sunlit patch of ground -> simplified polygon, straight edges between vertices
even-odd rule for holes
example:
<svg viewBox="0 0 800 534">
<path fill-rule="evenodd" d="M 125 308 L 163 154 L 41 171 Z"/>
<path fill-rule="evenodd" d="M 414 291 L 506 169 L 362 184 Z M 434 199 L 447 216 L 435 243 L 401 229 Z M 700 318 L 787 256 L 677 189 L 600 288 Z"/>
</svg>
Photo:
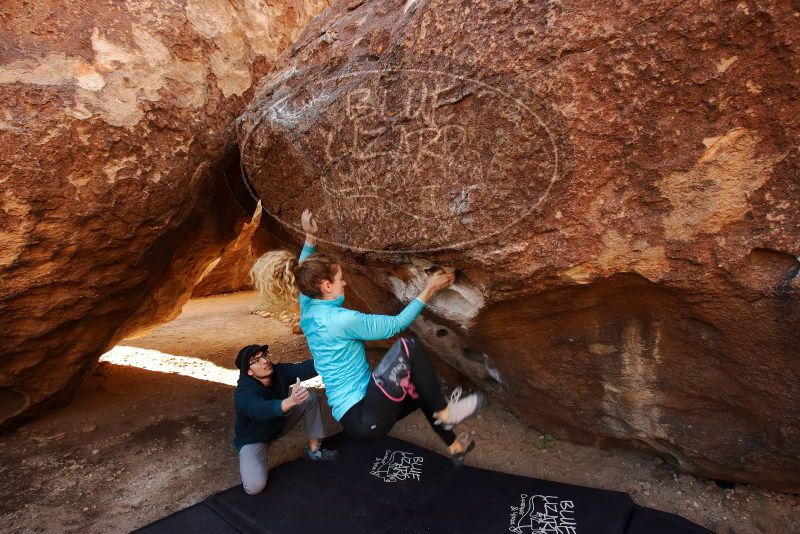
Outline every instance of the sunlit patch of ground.
<svg viewBox="0 0 800 534">
<path fill-rule="evenodd" d="M 213 363 L 195 357 L 174 355 L 155 350 L 141 348 L 123 345 L 118 345 L 101 357 L 100 361 L 118 365 L 134 367 L 144 370 L 181 375 L 202 380 L 235 386 L 239 376 L 238 370 L 221 367 Z"/>
<path fill-rule="evenodd" d="M 155 350 L 123 345 L 118 345 L 101 357 L 99 362 L 107 362 L 111 364 L 127 366 L 150 371 L 180 375 L 200 380 L 235 386 L 239 377 L 239 370 L 226 368 L 200 358 L 170 354 Z M 301 383 L 306 387 L 323 388 L 323 383 L 319 376 Z"/>
</svg>

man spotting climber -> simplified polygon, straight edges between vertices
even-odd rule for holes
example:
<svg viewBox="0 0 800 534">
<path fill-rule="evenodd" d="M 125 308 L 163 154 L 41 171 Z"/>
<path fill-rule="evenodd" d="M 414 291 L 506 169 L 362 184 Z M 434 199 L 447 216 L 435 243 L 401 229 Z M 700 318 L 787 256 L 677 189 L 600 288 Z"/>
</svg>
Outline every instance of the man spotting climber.
<svg viewBox="0 0 800 534">
<path fill-rule="evenodd" d="M 249 345 L 240 350 L 236 359 L 236 366 L 241 370 L 234 396 L 236 418 L 234 443 L 239 452 L 240 474 L 245 492 L 252 495 L 260 493 L 266 486 L 268 475 L 267 455 L 271 442 L 290 431 L 303 417 L 309 440 L 305 453 L 313 461 L 329 461 L 337 459 L 339 452 L 321 448 L 321 439 L 325 436 L 316 393 L 305 388 L 299 382 L 317 376 L 312 360 L 294 364 L 272 364 L 268 345 Z"/>
</svg>

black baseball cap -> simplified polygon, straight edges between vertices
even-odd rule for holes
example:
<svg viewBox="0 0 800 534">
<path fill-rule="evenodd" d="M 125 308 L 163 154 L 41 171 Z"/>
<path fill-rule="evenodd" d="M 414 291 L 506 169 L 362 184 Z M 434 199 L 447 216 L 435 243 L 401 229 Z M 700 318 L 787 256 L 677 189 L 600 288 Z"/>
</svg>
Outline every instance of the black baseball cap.
<svg viewBox="0 0 800 534">
<path fill-rule="evenodd" d="M 246 346 L 240 350 L 236 358 L 236 367 L 241 370 L 249 368 L 251 358 L 259 352 L 267 353 L 270 345 L 258 345 L 254 344 Z"/>
</svg>

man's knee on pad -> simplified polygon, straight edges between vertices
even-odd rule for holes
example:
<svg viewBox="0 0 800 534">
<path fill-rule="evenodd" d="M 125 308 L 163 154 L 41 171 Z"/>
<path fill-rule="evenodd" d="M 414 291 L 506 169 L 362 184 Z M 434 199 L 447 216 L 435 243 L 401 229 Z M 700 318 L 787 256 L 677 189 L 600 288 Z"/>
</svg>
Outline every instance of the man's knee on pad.
<svg viewBox="0 0 800 534">
<path fill-rule="evenodd" d="M 251 480 L 246 483 L 243 482 L 243 487 L 245 492 L 249 495 L 255 495 L 261 493 L 266 488 L 267 482 L 267 478 L 266 477 L 255 480 Z"/>
</svg>

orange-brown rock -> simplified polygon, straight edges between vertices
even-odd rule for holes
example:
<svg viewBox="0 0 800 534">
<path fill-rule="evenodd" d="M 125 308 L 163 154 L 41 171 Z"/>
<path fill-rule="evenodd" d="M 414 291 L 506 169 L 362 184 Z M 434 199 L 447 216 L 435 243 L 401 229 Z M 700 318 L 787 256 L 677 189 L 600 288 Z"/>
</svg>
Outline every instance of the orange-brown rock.
<svg viewBox="0 0 800 534">
<path fill-rule="evenodd" d="M 312 17 L 326 6 L 326 0 L 231 0 L 156 2 L 141 0 L 106 2 L 92 0 L 27 2 L 10 0 L 0 6 L 0 152 L 0 318 L 0 425 L 8 426 L 65 395 L 92 369 L 99 355 L 116 340 L 176 316 L 203 270 L 236 235 L 243 221 L 223 181 L 223 168 L 238 177 L 233 122 L 251 96 L 256 83 Z"/>
<path fill-rule="evenodd" d="M 268 233 L 260 229 L 262 211 L 258 208 L 251 221 L 243 227 L 237 238 L 226 246 L 221 256 L 208 265 L 192 292 L 192 297 L 201 297 L 252 289 L 252 280 L 250 276 L 250 270 L 257 258 L 267 251 L 278 247 Z"/>
<path fill-rule="evenodd" d="M 545 432 L 586 443 L 640 447 L 700 475 L 800 492 L 800 306 L 797 257 L 800 253 L 800 80 L 800 17 L 790 3 L 686 1 L 547 2 L 405 1 L 370 2 L 340 1 L 315 20 L 262 85 L 238 125 L 243 162 L 269 213 L 294 231 L 304 206 L 317 210 L 323 248 L 343 256 L 352 290 L 368 295 L 371 311 L 389 311 L 413 297 L 426 270 L 437 264 L 458 268 L 458 284 L 438 297 L 414 327 L 430 347 L 486 387 L 495 389 L 516 412 Z"/>
</svg>

